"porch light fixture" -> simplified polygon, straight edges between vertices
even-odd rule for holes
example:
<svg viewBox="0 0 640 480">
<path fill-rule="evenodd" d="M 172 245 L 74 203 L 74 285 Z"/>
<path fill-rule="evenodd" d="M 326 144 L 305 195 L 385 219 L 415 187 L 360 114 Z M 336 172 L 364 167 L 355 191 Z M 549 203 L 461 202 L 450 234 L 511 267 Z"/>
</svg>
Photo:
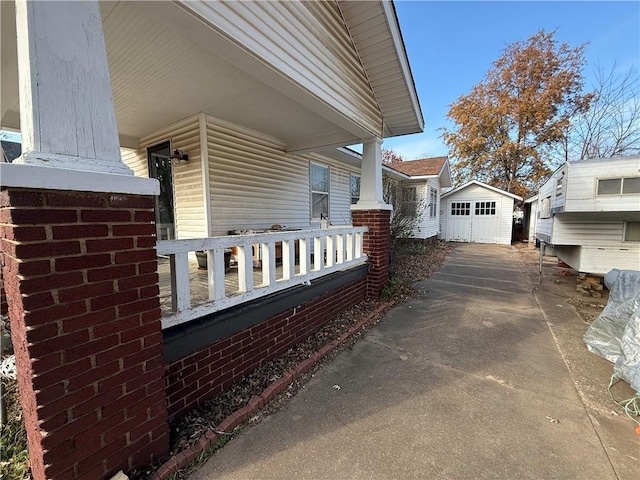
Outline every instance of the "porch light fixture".
<svg viewBox="0 0 640 480">
<path fill-rule="evenodd" d="M 188 154 L 178 149 L 174 149 L 172 155 L 169 157 L 179 163 L 180 162 L 188 162 L 189 158 Z"/>
</svg>

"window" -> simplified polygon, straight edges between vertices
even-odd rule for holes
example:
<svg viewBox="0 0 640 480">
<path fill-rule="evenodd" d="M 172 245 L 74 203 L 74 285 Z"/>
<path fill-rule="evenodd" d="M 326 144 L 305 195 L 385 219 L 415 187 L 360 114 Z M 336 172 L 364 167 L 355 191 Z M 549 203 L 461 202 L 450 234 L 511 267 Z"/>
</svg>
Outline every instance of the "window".
<svg viewBox="0 0 640 480">
<path fill-rule="evenodd" d="M 401 188 L 402 196 L 401 210 L 405 216 L 415 216 L 417 213 L 417 191 L 416 187 L 405 187 L 407 186 Z"/>
<path fill-rule="evenodd" d="M 640 193 L 640 177 L 631 177 L 629 178 L 624 178 L 623 181 L 622 194 L 636 194 Z"/>
<path fill-rule="evenodd" d="M 312 219 L 319 219 L 323 217 L 328 219 L 329 207 L 329 167 L 327 166 L 314 163 L 311 163 L 310 174 L 311 196 L 311 215 Z"/>
<path fill-rule="evenodd" d="M 624 241 L 640 242 L 640 222 L 625 222 L 624 227 Z"/>
<path fill-rule="evenodd" d="M 475 215 L 495 215 L 496 211 L 496 201 L 485 201 L 481 202 L 475 202 Z"/>
<path fill-rule="evenodd" d="M 157 236 L 158 240 L 175 239 L 174 198 L 173 169 L 170 156 L 171 152 L 171 146 L 169 141 L 147 148 L 147 157 L 149 173 L 149 178 L 155 178 L 159 181 L 160 189 L 160 194 L 154 197 Z"/>
<path fill-rule="evenodd" d="M 452 202 L 451 207 L 451 216 L 470 216 L 470 206 L 471 206 L 470 202 Z"/>
<path fill-rule="evenodd" d="M 557 180 L 556 185 L 556 196 L 561 196 L 563 193 L 563 177 L 559 177 Z"/>
<path fill-rule="evenodd" d="M 402 196 L 403 202 L 416 202 L 417 198 L 417 196 L 416 187 L 403 187 L 402 192 Z"/>
<path fill-rule="evenodd" d="M 351 204 L 357 203 L 360 197 L 360 182 L 361 178 L 360 175 L 352 174 L 350 176 L 350 186 Z"/>
<path fill-rule="evenodd" d="M 640 193 L 640 177 L 627 177 L 625 178 L 598 179 L 597 191 L 597 195 L 608 195 L 631 194 L 636 194 Z"/>
<path fill-rule="evenodd" d="M 436 189 L 431 188 L 430 190 L 429 197 L 429 216 L 430 218 L 434 218 L 437 216 L 438 190 Z"/>
<path fill-rule="evenodd" d="M 541 202 L 540 214 L 540 218 L 550 218 L 551 216 L 551 197 L 549 196 L 547 197 L 542 199 Z"/>
</svg>

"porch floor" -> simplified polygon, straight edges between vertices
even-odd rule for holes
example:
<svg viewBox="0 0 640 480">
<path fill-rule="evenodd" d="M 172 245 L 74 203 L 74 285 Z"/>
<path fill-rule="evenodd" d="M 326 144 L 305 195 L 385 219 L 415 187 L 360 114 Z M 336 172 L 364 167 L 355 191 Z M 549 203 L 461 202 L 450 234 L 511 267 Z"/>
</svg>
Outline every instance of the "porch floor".
<svg viewBox="0 0 640 480">
<path fill-rule="evenodd" d="M 189 278 L 191 305 L 192 306 L 209 301 L 208 290 L 208 277 L 206 269 L 199 269 L 197 263 L 189 262 Z M 158 257 L 158 265 L 160 292 L 160 301 L 161 311 L 163 315 L 172 312 L 171 300 L 171 279 L 170 262 L 168 258 L 164 257 Z M 239 281 L 237 264 L 232 264 L 225 272 L 225 295 L 230 296 L 239 293 Z M 262 268 L 253 268 L 253 278 L 254 288 L 258 288 L 262 282 Z M 283 269 L 281 264 L 276 265 L 276 279 L 281 279 L 283 276 Z M 299 265 L 296 261 L 295 274 L 299 273 Z"/>
</svg>

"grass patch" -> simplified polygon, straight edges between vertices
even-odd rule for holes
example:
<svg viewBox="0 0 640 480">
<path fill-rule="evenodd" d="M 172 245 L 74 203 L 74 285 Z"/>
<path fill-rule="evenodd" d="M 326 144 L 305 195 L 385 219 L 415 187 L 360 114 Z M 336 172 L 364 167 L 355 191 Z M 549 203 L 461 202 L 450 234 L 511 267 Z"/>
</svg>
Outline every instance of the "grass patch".
<svg viewBox="0 0 640 480">
<path fill-rule="evenodd" d="M 6 424 L 2 426 L 0 437 L 0 452 L 2 452 L 2 461 L 0 461 L 0 479 L 23 480 L 31 480 L 31 476 L 29 458 L 27 447 L 27 440 L 22 409 L 20 404 L 17 381 L 12 379 L 2 378 L 4 394 L 3 401 L 6 407 Z"/>
</svg>

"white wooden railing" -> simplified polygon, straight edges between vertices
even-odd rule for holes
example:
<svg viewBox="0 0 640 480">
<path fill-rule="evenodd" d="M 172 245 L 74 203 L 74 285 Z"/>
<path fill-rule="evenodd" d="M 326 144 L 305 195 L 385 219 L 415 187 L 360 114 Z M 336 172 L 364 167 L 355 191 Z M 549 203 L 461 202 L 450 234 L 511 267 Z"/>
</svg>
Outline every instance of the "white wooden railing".
<svg viewBox="0 0 640 480">
<path fill-rule="evenodd" d="M 163 314 L 162 327 L 167 328 L 199 318 L 206 315 L 295 286 L 307 284 L 312 280 L 325 275 L 366 263 L 367 257 L 363 251 L 363 235 L 368 228 L 346 226 L 309 230 L 287 231 L 178 240 L 157 241 L 157 254 L 170 258 L 171 278 L 171 311 Z M 207 251 L 207 268 L 208 302 L 191 305 L 189 252 Z M 229 294 L 225 291 L 225 272 L 224 251 L 232 248 L 236 252 L 238 289 Z M 282 271 L 276 279 L 276 246 L 281 243 Z M 261 271 L 261 282 L 254 282 L 254 268 Z M 253 247 L 259 248 L 259 262 L 255 262 Z"/>
</svg>

